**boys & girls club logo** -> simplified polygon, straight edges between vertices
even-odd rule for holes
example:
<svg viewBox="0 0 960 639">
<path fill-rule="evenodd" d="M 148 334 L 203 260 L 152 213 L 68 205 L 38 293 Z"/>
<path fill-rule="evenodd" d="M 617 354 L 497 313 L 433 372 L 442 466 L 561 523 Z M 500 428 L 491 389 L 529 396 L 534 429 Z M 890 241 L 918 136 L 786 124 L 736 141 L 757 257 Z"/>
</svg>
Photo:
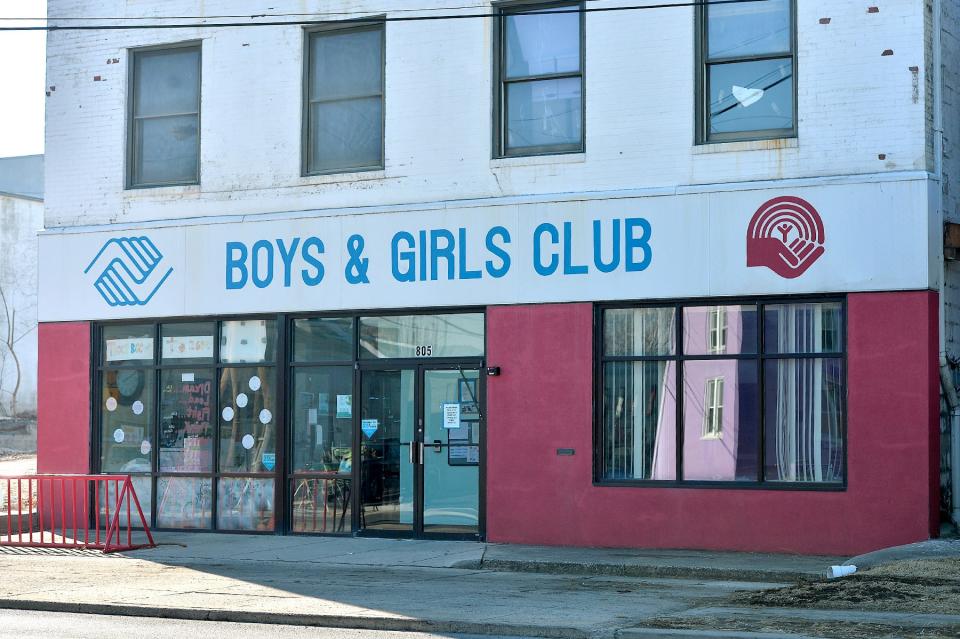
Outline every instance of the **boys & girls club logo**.
<svg viewBox="0 0 960 639">
<path fill-rule="evenodd" d="M 85 275 L 93 270 L 97 276 L 93 286 L 109 306 L 142 306 L 147 304 L 174 270 L 162 266 L 163 256 L 154 243 L 146 236 L 130 237 L 112 238 L 105 243 L 84 271 Z"/>
<path fill-rule="evenodd" d="M 818 212 L 810 203 L 799 197 L 785 196 L 769 200 L 757 210 L 750 222 L 747 234 L 747 267 L 767 267 L 784 278 L 792 279 L 800 276 L 825 253 L 825 234 L 822 220 Z"/>
</svg>

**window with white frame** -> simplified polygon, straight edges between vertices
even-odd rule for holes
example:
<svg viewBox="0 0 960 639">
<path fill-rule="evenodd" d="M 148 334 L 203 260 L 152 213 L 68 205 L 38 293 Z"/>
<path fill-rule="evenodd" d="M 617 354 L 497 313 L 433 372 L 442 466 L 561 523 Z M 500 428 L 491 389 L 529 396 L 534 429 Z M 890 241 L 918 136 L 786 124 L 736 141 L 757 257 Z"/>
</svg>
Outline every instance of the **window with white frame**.
<svg viewBox="0 0 960 639">
<path fill-rule="evenodd" d="M 201 56 L 200 44 L 190 44 L 131 51 L 129 127 L 128 132 L 128 186 L 132 188 L 192 184 L 199 183 L 200 109 Z"/>
<path fill-rule="evenodd" d="M 720 354 L 725 352 L 726 348 L 727 327 L 726 308 L 722 306 L 718 306 L 711 309 L 709 316 L 709 354 Z"/>
<path fill-rule="evenodd" d="M 702 436 L 705 438 L 719 438 L 722 436 L 723 424 L 723 403 L 724 381 L 724 377 L 716 377 L 707 380 L 705 391 L 704 423 Z"/>
<path fill-rule="evenodd" d="M 521 2 L 500 8 L 496 25 L 497 54 L 496 63 L 495 156 L 531 155 L 578 152 L 584 149 L 583 33 L 584 19 L 582 2 Z"/>
<path fill-rule="evenodd" d="M 698 10 L 699 41 L 698 52 L 699 91 L 698 108 L 698 142 L 705 143 L 741 140 L 791 137 L 796 135 L 796 51 L 794 0 L 770 0 L 736 3 L 707 0 Z"/>
</svg>

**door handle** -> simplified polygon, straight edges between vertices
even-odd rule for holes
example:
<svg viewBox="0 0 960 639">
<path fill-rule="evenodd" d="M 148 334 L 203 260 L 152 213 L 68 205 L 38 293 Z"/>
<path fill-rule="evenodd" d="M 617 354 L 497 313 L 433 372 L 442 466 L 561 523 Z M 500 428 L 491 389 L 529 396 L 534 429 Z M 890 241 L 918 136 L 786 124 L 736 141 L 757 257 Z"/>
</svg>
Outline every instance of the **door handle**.
<svg viewBox="0 0 960 639">
<path fill-rule="evenodd" d="M 418 464 L 423 465 L 424 461 L 424 444 L 421 440 L 418 444 L 419 451 L 419 455 Z"/>
<path fill-rule="evenodd" d="M 412 466 L 415 462 L 414 461 L 414 445 L 412 441 L 408 446 L 409 450 L 409 462 Z"/>
<path fill-rule="evenodd" d="M 435 439 L 433 444 L 434 452 L 439 453 L 443 452 L 442 451 L 442 440 L 436 439 Z"/>
</svg>

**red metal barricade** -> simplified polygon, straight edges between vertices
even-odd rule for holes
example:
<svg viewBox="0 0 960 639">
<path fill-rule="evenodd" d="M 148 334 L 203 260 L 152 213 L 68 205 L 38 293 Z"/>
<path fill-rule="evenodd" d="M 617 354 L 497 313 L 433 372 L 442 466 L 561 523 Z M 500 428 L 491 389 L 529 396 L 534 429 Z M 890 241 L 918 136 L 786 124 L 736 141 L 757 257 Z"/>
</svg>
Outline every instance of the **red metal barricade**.
<svg viewBox="0 0 960 639">
<path fill-rule="evenodd" d="M 107 553 L 156 546 L 129 475 L 33 475 L 28 476 L 0 477 L 0 546 L 94 549 Z M 147 543 L 134 543 L 135 535 L 138 541 L 145 537 Z M 7 521 L 2 521 L 5 510 Z"/>
</svg>

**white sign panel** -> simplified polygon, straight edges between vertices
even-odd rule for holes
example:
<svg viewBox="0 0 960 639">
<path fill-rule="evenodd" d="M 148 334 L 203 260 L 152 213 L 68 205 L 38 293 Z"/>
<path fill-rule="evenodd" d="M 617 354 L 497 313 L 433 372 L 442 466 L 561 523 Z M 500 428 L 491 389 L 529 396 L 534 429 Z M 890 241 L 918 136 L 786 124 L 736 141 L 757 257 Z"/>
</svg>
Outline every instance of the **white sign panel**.
<svg viewBox="0 0 960 639">
<path fill-rule="evenodd" d="M 442 405 L 443 413 L 443 427 L 446 429 L 459 429 L 461 425 L 461 407 L 459 403 L 445 403 Z"/>
<path fill-rule="evenodd" d="M 308 212 L 259 222 L 219 223 L 97 233 L 51 233 L 40 236 L 40 321 L 220 315 L 268 312 L 415 307 L 917 289 L 933 287 L 929 255 L 933 233 L 927 207 L 928 181 L 918 179 L 896 182 L 845 184 L 699 193 L 657 197 L 628 197 L 311 217 Z"/>
</svg>

